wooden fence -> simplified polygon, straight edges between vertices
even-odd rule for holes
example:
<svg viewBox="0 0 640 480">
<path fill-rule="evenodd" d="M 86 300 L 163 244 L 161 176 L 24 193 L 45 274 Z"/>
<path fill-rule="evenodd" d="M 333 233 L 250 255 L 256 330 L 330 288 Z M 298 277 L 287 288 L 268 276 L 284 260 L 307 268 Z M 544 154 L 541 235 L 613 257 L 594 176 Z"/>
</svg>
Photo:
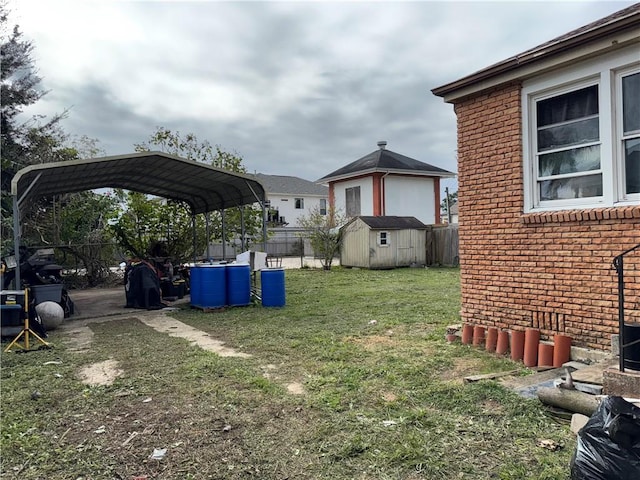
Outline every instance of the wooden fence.
<svg viewBox="0 0 640 480">
<path fill-rule="evenodd" d="M 426 257 L 427 265 L 432 266 L 436 266 L 440 265 L 447 266 L 459 266 L 459 247 L 458 224 L 442 226 L 429 226 L 426 238 L 426 249 L 427 255 Z"/>
</svg>

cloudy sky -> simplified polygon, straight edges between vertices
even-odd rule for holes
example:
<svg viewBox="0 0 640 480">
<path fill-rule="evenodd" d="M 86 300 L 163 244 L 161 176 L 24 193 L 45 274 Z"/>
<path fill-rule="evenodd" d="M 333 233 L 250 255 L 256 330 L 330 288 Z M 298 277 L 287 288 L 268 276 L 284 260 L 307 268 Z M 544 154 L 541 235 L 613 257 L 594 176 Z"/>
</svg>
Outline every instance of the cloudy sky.
<svg viewBox="0 0 640 480">
<path fill-rule="evenodd" d="M 375 150 L 377 141 L 387 140 L 388 149 L 455 172 L 456 127 L 453 107 L 431 94 L 430 90 L 537 45 L 634 3 L 617 1 L 491 2 L 272 2 L 56 0 L 8 0 L 13 20 L 36 46 L 34 57 L 45 88 L 50 91 L 29 113 L 50 114 L 70 110 L 63 126 L 68 133 L 96 138 L 107 156 L 132 152 L 134 143 L 145 141 L 158 126 L 189 133 L 241 155 L 248 170 L 271 174 L 295 175 L 312 181 Z M 445 183 L 455 190 L 453 180 Z"/>
</svg>

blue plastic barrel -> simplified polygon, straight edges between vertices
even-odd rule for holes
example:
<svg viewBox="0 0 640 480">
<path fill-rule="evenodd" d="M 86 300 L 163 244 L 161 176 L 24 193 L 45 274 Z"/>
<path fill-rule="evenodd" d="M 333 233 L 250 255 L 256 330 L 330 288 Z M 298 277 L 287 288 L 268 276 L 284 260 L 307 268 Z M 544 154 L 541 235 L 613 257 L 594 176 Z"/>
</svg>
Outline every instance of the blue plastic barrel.
<svg viewBox="0 0 640 480">
<path fill-rule="evenodd" d="M 200 299 L 202 308 L 220 308 L 226 306 L 226 265 L 213 264 L 215 265 L 204 265 L 199 268 L 202 270 L 201 279 L 201 294 Z"/>
<path fill-rule="evenodd" d="M 285 280 L 284 269 L 280 268 L 270 268 L 261 270 L 262 305 L 265 307 L 283 307 L 285 304 Z"/>
<path fill-rule="evenodd" d="M 228 264 L 226 267 L 227 304 L 231 306 L 245 306 L 250 304 L 251 298 L 251 280 L 250 278 L 251 268 L 249 264 L 237 263 L 239 264 Z"/>
<path fill-rule="evenodd" d="M 192 306 L 201 306 L 202 279 L 202 274 L 203 270 L 198 264 L 190 268 L 190 301 Z"/>
</svg>

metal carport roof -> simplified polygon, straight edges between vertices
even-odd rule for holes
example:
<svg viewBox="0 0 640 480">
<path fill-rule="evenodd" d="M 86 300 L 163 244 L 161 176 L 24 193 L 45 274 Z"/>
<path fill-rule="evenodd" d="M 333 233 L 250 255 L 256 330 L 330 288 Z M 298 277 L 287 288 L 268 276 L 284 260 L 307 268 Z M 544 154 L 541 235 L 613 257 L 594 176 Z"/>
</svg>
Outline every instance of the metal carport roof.
<svg viewBox="0 0 640 480">
<path fill-rule="evenodd" d="M 142 152 L 124 155 L 32 165 L 19 170 L 12 180 L 11 189 L 13 201 L 14 251 L 16 261 L 20 264 L 19 250 L 20 242 L 20 222 L 26 209 L 21 207 L 42 197 L 64 193 L 70 193 L 107 187 L 131 190 L 186 202 L 191 207 L 192 215 L 260 202 L 264 214 L 266 193 L 261 183 L 253 177 L 231 172 L 162 152 Z M 20 270 L 18 267 L 15 279 L 17 289 L 20 285 Z M 266 226 L 263 221 L 263 233 L 266 242 Z M 195 242 L 195 225 L 194 221 L 194 246 Z"/>
<path fill-rule="evenodd" d="M 191 208 L 193 214 L 203 213 L 265 201 L 265 190 L 261 183 L 253 177 L 231 172 L 162 152 L 142 152 L 116 156 L 33 165 L 21 169 L 12 180 L 11 190 L 20 207 L 41 197 L 64 193 L 68 193 L 107 187 L 131 190 L 186 202 Z"/>
</svg>

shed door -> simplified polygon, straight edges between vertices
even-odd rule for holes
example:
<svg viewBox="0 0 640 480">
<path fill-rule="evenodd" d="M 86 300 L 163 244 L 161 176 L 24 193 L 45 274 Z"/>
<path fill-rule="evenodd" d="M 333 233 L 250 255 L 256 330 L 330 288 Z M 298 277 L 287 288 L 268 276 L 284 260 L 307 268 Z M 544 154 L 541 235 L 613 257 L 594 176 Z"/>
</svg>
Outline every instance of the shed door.
<svg viewBox="0 0 640 480">
<path fill-rule="evenodd" d="M 397 233 L 397 239 L 396 246 L 397 244 L 396 266 L 409 266 L 416 258 L 416 254 L 415 250 L 417 242 L 417 232 L 413 230 L 399 230 Z"/>
</svg>

